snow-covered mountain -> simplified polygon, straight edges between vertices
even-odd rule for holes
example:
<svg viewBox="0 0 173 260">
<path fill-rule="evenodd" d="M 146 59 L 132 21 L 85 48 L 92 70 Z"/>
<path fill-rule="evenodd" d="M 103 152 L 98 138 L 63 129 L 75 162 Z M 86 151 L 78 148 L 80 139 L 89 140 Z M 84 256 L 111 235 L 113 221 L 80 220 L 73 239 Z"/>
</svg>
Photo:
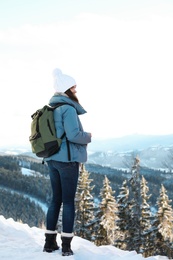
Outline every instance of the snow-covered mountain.
<svg viewBox="0 0 173 260">
<path fill-rule="evenodd" d="M 11 260 L 9 259 L 18 260 L 39 260 L 56 259 L 54 260 L 63 259 L 67 258 L 61 255 L 61 250 L 58 250 L 53 253 L 49 253 L 43 252 L 44 239 L 44 230 L 34 227 L 30 227 L 26 224 L 16 222 L 12 219 L 6 219 L 0 214 L 0 259 L 5 260 Z M 145 258 L 138 254 L 134 251 L 124 251 L 119 249 L 112 246 L 103 246 L 97 247 L 91 242 L 81 238 L 75 236 L 72 242 L 72 247 L 74 252 L 74 256 L 68 256 L 69 260 L 106 260 L 104 259 L 111 260 L 121 259 L 126 260 L 136 260 L 147 259 L 154 260 L 158 259 L 160 260 L 169 258 L 162 256 L 156 256 Z M 60 234 L 58 234 L 57 241 L 59 245 L 61 245 Z"/>
<path fill-rule="evenodd" d="M 108 139 L 100 140 L 94 140 L 89 146 L 89 150 L 88 163 L 92 163 L 99 164 L 103 166 L 108 166 L 113 168 L 122 169 L 126 169 L 132 166 L 134 157 L 138 156 L 140 160 L 140 165 L 146 167 L 154 169 L 172 169 L 173 163 L 173 135 L 163 135 L 159 136 L 153 135 L 155 136 L 149 135 L 139 135 L 135 135 L 125 136 L 120 138 Z"/>
<path fill-rule="evenodd" d="M 173 147 L 167 147 L 157 146 L 155 147 L 150 147 L 146 149 L 142 150 L 125 152 L 96 152 L 89 154 L 88 159 L 88 163 L 98 164 L 104 166 L 108 166 L 112 168 L 121 169 L 126 169 L 131 168 L 132 165 L 134 161 L 134 157 L 138 156 L 140 160 L 140 166 L 145 167 L 153 169 L 168 170 L 173 169 Z"/>
<path fill-rule="evenodd" d="M 145 135 L 133 134 L 135 135 L 130 135 L 117 138 L 98 139 L 94 138 L 93 138 L 91 143 L 89 145 L 89 150 L 94 152 L 101 151 L 127 152 L 128 151 L 143 150 L 149 148 L 147 147 L 160 146 L 166 147 L 173 146 L 173 134 L 171 135 Z"/>
</svg>

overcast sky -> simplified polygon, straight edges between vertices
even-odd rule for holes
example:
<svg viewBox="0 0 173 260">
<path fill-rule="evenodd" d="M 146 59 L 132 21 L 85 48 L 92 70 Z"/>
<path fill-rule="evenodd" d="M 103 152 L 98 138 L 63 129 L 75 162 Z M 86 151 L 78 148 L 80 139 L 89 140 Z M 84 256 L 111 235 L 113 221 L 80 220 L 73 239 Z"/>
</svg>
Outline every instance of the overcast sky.
<svg viewBox="0 0 173 260">
<path fill-rule="evenodd" d="M 30 133 L 31 114 L 38 108 L 47 103 L 54 92 L 53 87 L 52 70 L 56 67 L 60 68 L 64 73 L 74 77 L 76 81 L 79 100 L 88 113 L 80 118 L 85 130 L 91 132 L 94 138 L 102 138 L 117 137 L 130 134 L 173 134 L 172 116 L 173 62 L 173 0 L 163 0 L 103 0 L 11 0 L 0 0 L 0 86 L 1 90 L 0 101 L 1 116 L 0 139 L 0 145 L 5 144 L 28 143 L 28 137 Z"/>
</svg>

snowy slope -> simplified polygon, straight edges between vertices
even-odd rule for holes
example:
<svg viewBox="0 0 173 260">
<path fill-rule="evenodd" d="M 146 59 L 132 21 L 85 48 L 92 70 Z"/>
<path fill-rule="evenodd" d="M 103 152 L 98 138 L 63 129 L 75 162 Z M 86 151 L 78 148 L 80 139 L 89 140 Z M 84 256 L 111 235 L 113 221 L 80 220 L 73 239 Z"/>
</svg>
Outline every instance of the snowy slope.
<svg viewBox="0 0 173 260">
<path fill-rule="evenodd" d="M 152 260 L 159 259 L 168 259 L 167 257 L 159 256 L 144 258 L 140 255 L 135 252 L 123 251 L 112 246 L 106 246 L 96 247 L 95 245 L 88 241 L 75 236 L 72 243 L 72 247 L 75 254 L 72 256 L 65 257 L 61 256 L 61 249 L 53 253 L 46 253 L 42 251 L 44 243 L 44 230 L 34 227 L 30 228 L 27 224 L 24 224 L 16 222 L 12 219 L 5 219 L 1 214 L 0 219 L 0 260 L 7 260 L 41 260 L 56 259 L 54 260 L 62 259 L 66 259 L 73 260 L 71 259 L 80 260 L 121 260 L 119 259 L 128 260 L 133 260 L 148 259 Z M 60 236 L 59 234 L 57 240 L 60 246 Z"/>
</svg>

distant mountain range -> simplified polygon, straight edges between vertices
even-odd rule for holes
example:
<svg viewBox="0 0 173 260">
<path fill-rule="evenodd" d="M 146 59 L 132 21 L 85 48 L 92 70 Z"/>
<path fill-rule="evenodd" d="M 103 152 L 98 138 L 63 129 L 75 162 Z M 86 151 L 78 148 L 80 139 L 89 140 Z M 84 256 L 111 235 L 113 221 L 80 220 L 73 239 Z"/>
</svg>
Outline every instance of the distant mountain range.
<svg viewBox="0 0 173 260">
<path fill-rule="evenodd" d="M 103 140 L 96 140 L 88 146 L 90 152 L 88 158 L 88 163 L 92 163 L 99 164 L 103 166 L 108 166 L 112 168 L 123 169 L 131 168 L 134 160 L 134 157 L 138 156 L 140 160 L 140 165 L 146 167 L 154 169 L 167 170 L 173 169 L 173 135 L 154 136 L 148 135 L 150 136 L 142 135 L 129 135 L 131 136 L 126 136 L 119 138 Z"/>
<path fill-rule="evenodd" d="M 134 162 L 134 158 L 137 157 L 140 159 L 140 164 L 142 167 L 146 167 L 151 169 L 155 169 L 165 171 L 171 170 L 172 172 L 173 166 L 173 147 L 171 148 L 172 147 L 166 148 L 168 147 L 157 146 L 159 147 L 152 147 L 142 150 L 131 152 L 95 152 L 91 154 L 89 154 L 88 159 L 88 163 L 97 164 L 101 165 L 102 166 L 107 166 L 112 168 L 126 170 L 131 168 Z"/>
<path fill-rule="evenodd" d="M 171 135 L 141 135 L 135 134 L 133 135 L 125 136 L 118 138 L 98 139 L 93 139 L 92 143 L 88 146 L 89 151 L 98 152 L 96 151 L 101 151 L 108 152 L 106 151 L 119 152 L 123 152 L 141 150 L 149 148 L 149 147 L 158 146 L 168 147 L 173 146 L 173 134 Z"/>
<path fill-rule="evenodd" d="M 92 142 L 88 146 L 88 163 L 92 163 L 119 169 L 126 169 L 130 168 L 133 162 L 134 157 L 139 156 L 141 166 L 147 167 L 153 169 L 160 169 L 165 170 L 173 168 L 173 135 L 162 135 L 158 136 L 144 135 L 131 135 L 119 138 L 105 139 L 95 139 L 93 138 Z M 27 146 L 21 147 L 0 147 L 0 154 L 21 154 L 35 157 L 34 156 L 31 151 L 31 148 Z"/>
</svg>

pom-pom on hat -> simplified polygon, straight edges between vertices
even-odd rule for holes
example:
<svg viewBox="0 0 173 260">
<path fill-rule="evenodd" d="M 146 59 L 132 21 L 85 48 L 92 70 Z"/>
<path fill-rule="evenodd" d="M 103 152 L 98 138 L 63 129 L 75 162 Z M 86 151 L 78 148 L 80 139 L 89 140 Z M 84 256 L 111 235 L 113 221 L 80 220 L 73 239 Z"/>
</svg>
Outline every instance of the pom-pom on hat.
<svg viewBox="0 0 173 260">
<path fill-rule="evenodd" d="M 54 87 L 54 88 L 56 92 L 63 92 L 63 93 L 70 88 L 75 85 L 76 85 L 76 81 L 70 76 L 63 74 L 61 70 L 57 68 L 53 70 Z"/>
</svg>

